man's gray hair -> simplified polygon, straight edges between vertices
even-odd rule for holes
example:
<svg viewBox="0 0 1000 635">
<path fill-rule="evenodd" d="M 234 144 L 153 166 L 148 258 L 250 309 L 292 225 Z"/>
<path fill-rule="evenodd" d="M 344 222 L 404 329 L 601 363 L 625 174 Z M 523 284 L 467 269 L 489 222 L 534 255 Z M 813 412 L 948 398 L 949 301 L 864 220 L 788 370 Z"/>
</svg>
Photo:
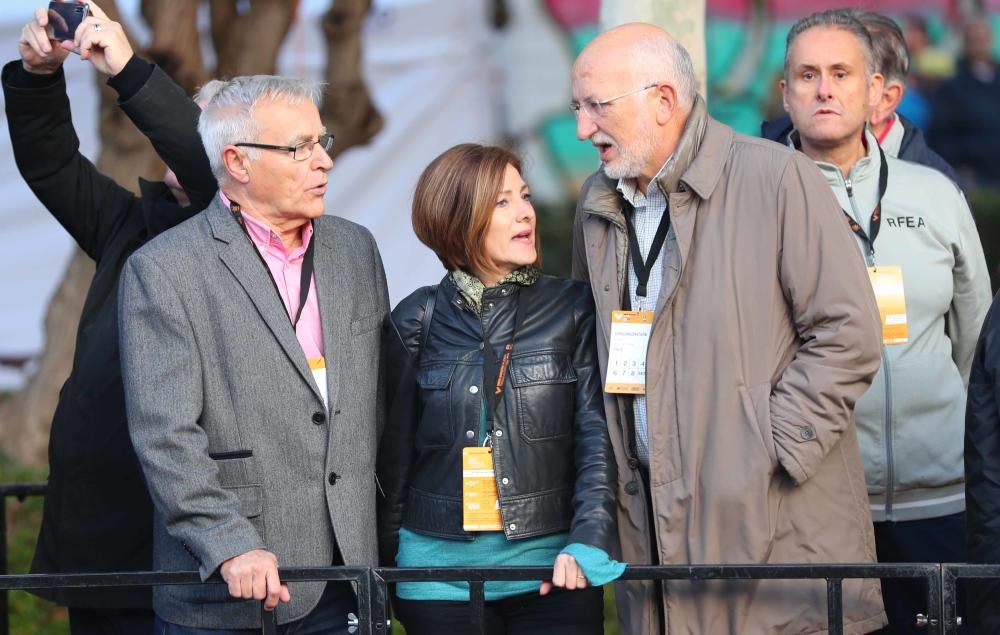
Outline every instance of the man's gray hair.
<svg viewBox="0 0 1000 635">
<path fill-rule="evenodd" d="M 192 99 L 197 103 L 202 103 L 206 104 L 228 83 L 222 80 L 213 79 L 197 89 Z"/>
<path fill-rule="evenodd" d="M 644 37 L 633 43 L 630 48 L 630 68 L 639 86 L 654 84 L 670 80 L 674 85 L 681 108 L 687 113 L 693 106 L 697 88 L 696 78 L 691 58 L 685 48 L 672 37 Z"/>
<path fill-rule="evenodd" d="M 242 142 L 256 142 L 260 133 L 253 116 L 254 107 L 261 101 L 283 101 L 294 105 L 308 99 L 319 108 L 324 83 L 310 79 L 263 75 L 237 77 L 213 87 L 214 93 L 200 115 L 198 129 L 214 175 L 220 183 L 229 177 L 221 154 L 225 146 Z M 247 148 L 247 156 L 252 160 L 260 155 L 251 148 Z M 199 94 L 206 92 L 204 88 Z"/>
<path fill-rule="evenodd" d="M 834 9 L 814 13 L 801 19 L 793 25 L 786 38 L 786 48 L 784 60 L 784 78 L 787 82 L 789 78 L 789 53 L 795 39 L 804 32 L 810 29 L 819 27 L 844 30 L 854 35 L 862 45 L 862 50 L 865 61 L 866 78 L 870 79 L 876 71 L 874 49 L 871 36 L 863 23 L 856 18 L 852 9 Z"/>
<path fill-rule="evenodd" d="M 875 68 L 877 72 L 882 74 L 887 82 L 891 81 L 904 83 L 908 72 L 909 64 L 909 54 L 904 34 L 901 28 L 893 19 L 878 13 L 854 9 L 853 14 L 865 27 L 871 36 L 873 47 Z"/>
</svg>

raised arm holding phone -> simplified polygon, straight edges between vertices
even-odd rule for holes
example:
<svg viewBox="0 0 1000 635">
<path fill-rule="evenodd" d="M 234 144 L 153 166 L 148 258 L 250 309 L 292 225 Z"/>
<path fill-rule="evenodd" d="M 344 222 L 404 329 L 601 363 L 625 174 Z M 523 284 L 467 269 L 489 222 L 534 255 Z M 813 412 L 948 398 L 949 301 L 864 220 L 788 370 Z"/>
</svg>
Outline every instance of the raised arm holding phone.
<svg viewBox="0 0 1000 635">
<path fill-rule="evenodd" d="M 128 436 L 117 337 L 117 291 L 120 269 L 128 256 L 151 237 L 188 218 L 206 206 L 217 188 L 196 129 L 200 108 L 159 69 L 135 55 L 122 28 L 92 3 L 63 3 L 74 16 L 84 6 L 87 12 L 68 40 L 51 39 L 48 33 L 59 14 L 40 6 L 22 30 L 18 45 L 20 57 L 3 67 L 2 80 L 8 124 L 17 167 L 34 194 L 97 265 L 81 318 L 72 372 L 62 390 L 52 426 L 49 449 L 50 476 L 39 539 L 31 569 L 32 573 L 55 573 L 150 570 L 153 509 Z M 99 172 L 81 152 L 71 117 L 63 66 L 72 50 L 109 78 L 108 82 L 118 93 L 120 107 L 149 139 L 170 170 L 162 183 L 140 181 L 141 197 Z M 153 633 L 153 618 L 149 588 L 67 589 L 38 593 L 69 608 L 71 633 Z"/>
</svg>

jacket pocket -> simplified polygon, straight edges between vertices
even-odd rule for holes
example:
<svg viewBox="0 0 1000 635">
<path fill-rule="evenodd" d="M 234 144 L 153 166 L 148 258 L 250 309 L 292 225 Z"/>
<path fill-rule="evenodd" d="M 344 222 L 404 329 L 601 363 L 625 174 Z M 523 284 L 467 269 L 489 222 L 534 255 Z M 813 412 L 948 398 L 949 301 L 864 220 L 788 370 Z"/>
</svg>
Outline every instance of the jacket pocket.
<svg viewBox="0 0 1000 635">
<path fill-rule="evenodd" d="M 891 365 L 892 417 L 891 425 L 893 452 L 894 487 L 901 490 L 928 489 L 958 484 L 964 480 L 964 443 L 966 392 L 961 376 L 950 355 L 938 351 L 911 355 L 906 361 L 899 361 Z"/>
<path fill-rule="evenodd" d="M 382 314 L 376 314 L 356 319 L 351 322 L 351 331 L 353 335 L 359 335 L 378 328 L 382 326 L 385 318 Z"/>
<path fill-rule="evenodd" d="M 569 355 L 556 353 L 526 355 L 511 359 L 510 379 L 513 389 L 518 424 L 522 437 L 529 442 L 544 441 L 570 436 L 575 415 L 575 405 L 577 376 Z"/>
<path fill-rule="evenodd" d="M 223 489 L 235 495 L 239 502 L 239 514 L 249 520 L 262 539 L 265 543 L 267 539 L 263 513 L 264 499 L 263 485 L 241 485 L 239 486 L 224 486 Z"/>
<path fill-rule="evenodd" d="M 758 436 L 772 468 L 777 468 L 778 462 L 771 421 L 770 400 L 772 389 L 770 382 L 747 388 L 740 387 L 741 398 L 747 399 L 750 403 L 745 403 L 745 407 L 749 407 L 749 413 L 756 425 Z"/>
<path fill-rule="evenodd" d="M 452 410 L 452 400 L 449 391 L 456 365 L 450 362 L 442 364 L 432 364 L 421 366 L 417 373 L 417 381 L 420 391 L 421 410 L 415 436 L 417 448 L 429 449 L 447 447 L 451 445 L 454 436 Z"/>
</svg>

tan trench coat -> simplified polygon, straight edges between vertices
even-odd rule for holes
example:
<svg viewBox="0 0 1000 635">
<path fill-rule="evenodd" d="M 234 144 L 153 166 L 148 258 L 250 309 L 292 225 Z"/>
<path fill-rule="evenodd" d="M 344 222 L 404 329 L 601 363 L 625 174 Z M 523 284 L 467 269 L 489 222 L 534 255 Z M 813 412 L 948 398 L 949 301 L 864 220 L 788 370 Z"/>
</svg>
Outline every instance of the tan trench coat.
<svg viewBox="0 0 1000 635">
<path fill-rule="evenodd" d="M 705 115 L 700 99 L 675 153 L 674 167 L 658 180 L 669 195 L 672 228 L 663 264 L 664 276 L 647 356 L 651 507 L 646 507 L 641 480 L 630 454 L 622 399 L 606 394 L 605 403 L 619 470 L 619 527 L 622 560 L 631 563 L 652 563 L 650 528 L 655 528 L 656 559 L 662 564 L 745 563 L 862 563 L 876 561 L 873 532 L 853 415 L 854 402 L 867 390 L 880 361 L 880 325 L 871 286 L 839 207 L 817 168 L 803 155 L 773 143 L 740 135 Z M 661 626 L 652 583 L 619 583 L 617 594 L 623 633 L 682 635 L 826 632 L 826 582 L 812 581 L 668 582 L 662 598 L 666 624 Z M 574 229 L 574 275 L 591 283 L 599 313 L 598 343 L 602 377 L 606 376 L 611 311 L 620 308 L 628 259 L 622 200 L 614 182 L 598 172 L 583 186 Z M 844 581 L 845 633 L 866 633 L 885 624 L 879 582 Z"/>
</svg>

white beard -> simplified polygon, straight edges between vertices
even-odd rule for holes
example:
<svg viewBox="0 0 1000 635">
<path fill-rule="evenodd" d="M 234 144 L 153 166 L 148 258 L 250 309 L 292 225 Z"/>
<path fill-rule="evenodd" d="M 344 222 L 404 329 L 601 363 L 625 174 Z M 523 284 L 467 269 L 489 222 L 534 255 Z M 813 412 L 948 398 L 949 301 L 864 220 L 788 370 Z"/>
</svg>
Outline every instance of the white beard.
<svg viewBox="0 0 1000 635">
<path fill-rule="evenodd" d="M 643 167 L 655 151 L 654 134 L 653 127 L 648 125 L 638 133 L 636 142 L 629 147 L 625 148 L 605 135 L 599 133 L 594 136 L 593 141 L 603 143 L 610 143 L 618 153 L 618 158 L 612 163 L 602 163 L 602 169 L 606 176 L 611 179 L 636 178 L 640 175 Z"/>
</svg>

